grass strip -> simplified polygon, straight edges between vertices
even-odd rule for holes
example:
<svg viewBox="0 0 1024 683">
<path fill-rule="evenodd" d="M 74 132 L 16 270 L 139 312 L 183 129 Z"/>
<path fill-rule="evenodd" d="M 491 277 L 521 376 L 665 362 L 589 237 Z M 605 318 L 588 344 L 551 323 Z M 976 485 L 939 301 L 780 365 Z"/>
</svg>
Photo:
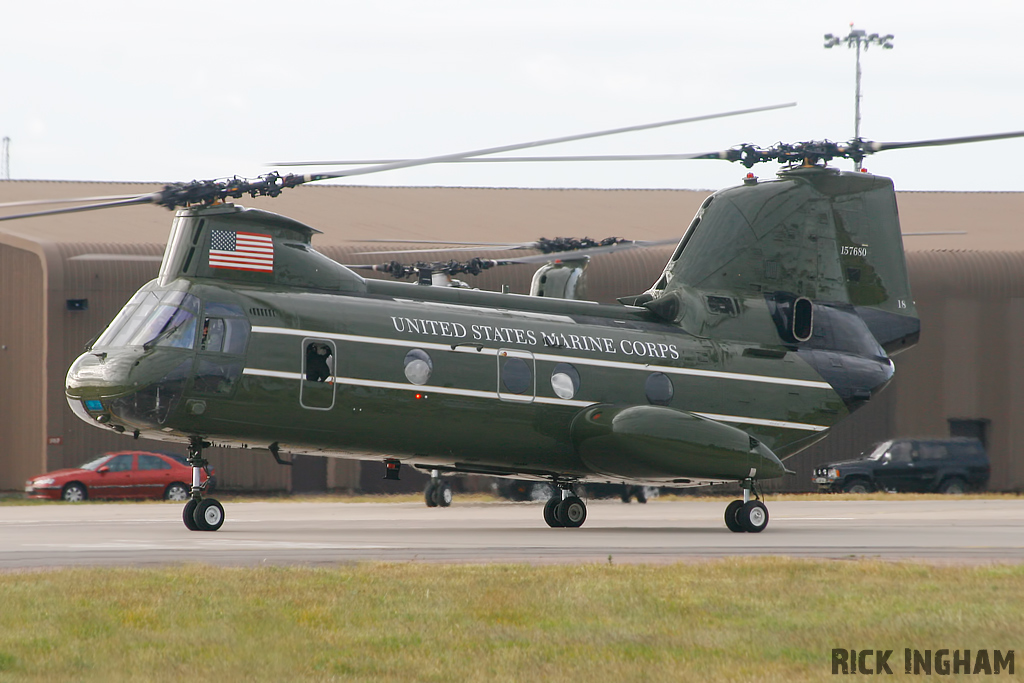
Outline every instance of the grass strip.
<svg viewBox="0 0 1024 683">
<path fill-rule="evenodd" d="M 411 563 L 373 563 L 323 568 L 295 567 L 227 568 L 193 565 L 159 569 L 73 569 L 0 574 L 0 681 L 244 680 L 449 681 L 815 681 L 831 678 L 831 648 L 894 649 L 892 679 L 902 679 L 902 649 L 1020 649 L 1024 635 L 1019 609 L 1024 603 L 1024 566 L 948 567 L 872 561 L 837 562 L 775 558 L 740 558 L 709 562 L 665 565 L 446 565 Z"/>
</svg>

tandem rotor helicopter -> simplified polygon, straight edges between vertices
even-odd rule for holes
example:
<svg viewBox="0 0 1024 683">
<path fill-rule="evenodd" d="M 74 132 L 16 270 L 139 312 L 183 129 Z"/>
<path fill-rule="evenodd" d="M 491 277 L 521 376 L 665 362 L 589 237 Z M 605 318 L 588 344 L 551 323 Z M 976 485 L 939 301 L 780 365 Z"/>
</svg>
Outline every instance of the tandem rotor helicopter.
<svg viewBox="0 0 1024 683">
<path fill-rule="evenodd" d="M 590 480 L 677 486 L 738 482 L 744 494 L 725 509 L 725 525 L 734 532 L 761 532 L 770 520 L 757 484 L 787 473 L 783 460 L 824 437 L 830 428 L 885 388 L 895 372 L 890 356 L 917 343 L 920 327 L 909 286 L 893 183 L 889 178 L 828 167 L 830 159 L 861 159 L 878 151 L 1024 136 L 1024 132 L 912 142 L 808 142 L 761 148 L 748 144 L 720 152 L 659 157 L 728 160 L 747 166 L 773 161 L 783 164 L 776 180 L 762 181 L 749 174 L 742 185 L 713 193 L 701 205 L 657 281 L 645 292 L 619 298 L 619 305 L 449 287 L 370 279 L 314 250 L 315 229 L 281 215 L 227 203 L 228 199 L 273 195 L 305 183 L 426 164 L 460 161 L 549 144 L 790 106 L 779 105 L 421 159 L 393 161 L 345 171 L 171 184 L 152 194 L 91 199 L 82 205 L 0 217 L 4 220 L 151 203 L 176 211 L 158 277 L 141 288 L 66 373 L 66 396 L 74 415 L 94 426 L 137 437 L 187 443 L 194 484 L 182 518 L 190 531 L 216 531 L 224 523 L 224 509 L 201 484 L 207 446 L 265 448 L 281 463 L 280 452 L 350 458 L 384 458 L 388 478 L 397 478 L 404 464 L 432 472 L 427 503 L 447 505 L 452 493 L 440 474 L 469 473 L 549 481 L 558 493 L 544 505 L 543 518 L 550 527 L 580 527 L 588 516 L 585 502 L 573 493 L 573 485 Z M 566 260 L 581 262 L 593 251 L 581 250 Z M 571 281 L 575 266 L 565 269 L 563 283 Z"/>
</svg>

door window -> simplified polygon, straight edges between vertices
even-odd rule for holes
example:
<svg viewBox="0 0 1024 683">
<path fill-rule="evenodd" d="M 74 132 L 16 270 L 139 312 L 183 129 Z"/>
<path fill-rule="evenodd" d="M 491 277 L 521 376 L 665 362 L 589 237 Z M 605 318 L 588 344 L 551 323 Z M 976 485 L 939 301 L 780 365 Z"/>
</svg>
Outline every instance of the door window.
<svg viewBox="0 0 1024 683">
<path fill-rule="evenodd" d="M 498 364 L 498 394 L 500 399 L 514 401 L 532 401 L 536 394 L 535 369 L 535 361 L 532 353 L 524 351 L 503 349 L 498 352 L 497 360 Z"/>
<path fill-rule="evenodd" d="M 305 408 L 317 410 L 328 410 L 333 407 L 335 396 L 335 374 L 336 348 L 333 340 L 306 338 L 302 342 L 302 377 L 300 389 L 300 404 Z"/>
</svg>

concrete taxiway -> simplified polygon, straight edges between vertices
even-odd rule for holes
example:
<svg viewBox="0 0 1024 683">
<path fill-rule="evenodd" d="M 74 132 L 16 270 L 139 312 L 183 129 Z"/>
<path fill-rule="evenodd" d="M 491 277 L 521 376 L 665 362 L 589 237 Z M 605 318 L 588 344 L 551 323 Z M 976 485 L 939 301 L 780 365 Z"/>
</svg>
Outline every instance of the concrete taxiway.
<svg viewBox="0 0 1024 683">
<path fill-rule="evenodd" d="M 938 562 L 1024 562 L 1024 502 L 1012 499 L 962 499 L 907 501 L 767 501 L 771 517 L 768 528 L 760 534 L 730 533 L 723 524 L 724 500 L 654 501 L 644 505 L 592 500 L 584 527 L 576 529 L 550 529 L 543 523 L 540 503 L 458 503 L 449 508 L 429 508 L 415 503 L 333 503 L 311 502 L 227 503 L 225 526 L 218 532 L 189 532 L 181 522 L 181 504 L 64 504 L 0 507 L 0 570 L 72 566 L 149 566 L 197 562 L 220 565 L 327 564 L 361 561 L 495 562 L 568 563 L 591 561 L 668 562 L 755 555 L 831 558 L 919 559 Z"/>
</svg>

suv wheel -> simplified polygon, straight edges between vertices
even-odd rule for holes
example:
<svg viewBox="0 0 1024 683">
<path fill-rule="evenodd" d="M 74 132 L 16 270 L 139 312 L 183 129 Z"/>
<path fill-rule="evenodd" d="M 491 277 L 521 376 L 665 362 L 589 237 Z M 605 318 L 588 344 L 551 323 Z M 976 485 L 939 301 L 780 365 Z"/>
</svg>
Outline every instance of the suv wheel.
<svg viewBox="0 0 1024 683">
<path fill-rule="evenodd" d="M 944 480 L 939 489 L 939 492 L 945 494 L 960 495 L 966 493 L 968 489 L 966 481 L 958 476 Z"/>
<path fill-rule="evenodd" d="M 848 482 L 843 489 L 845 493 L 860 494 L 864 494 L 872 492 L 873 488 L 870 483 L 865 480 L 858 480 L 860 479 Z"/>
</svg>

